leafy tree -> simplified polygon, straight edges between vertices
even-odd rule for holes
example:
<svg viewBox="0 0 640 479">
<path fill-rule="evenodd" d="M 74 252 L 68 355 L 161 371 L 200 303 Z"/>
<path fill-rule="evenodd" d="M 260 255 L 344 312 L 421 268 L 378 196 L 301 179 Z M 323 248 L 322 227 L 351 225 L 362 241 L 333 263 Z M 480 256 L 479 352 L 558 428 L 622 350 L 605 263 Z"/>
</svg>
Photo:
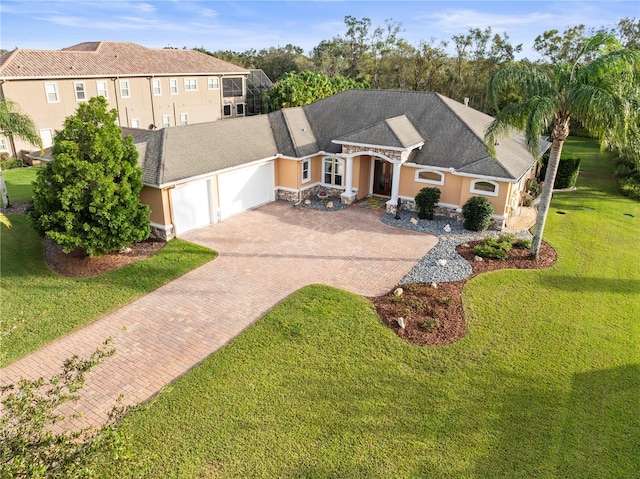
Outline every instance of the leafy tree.
<svg viewBox="0 0 640 479">
<path fill-rule="evenodd" d="M 107 423 L 99 428 L 85 428 L 73 431 L 59 428 L 62 423 L 78 415 L 65 416 L 57 410 L 61 405 L 77 401 L 79 397 L 77 393 L 83 386 L 86 374 L 106 357 L 110 356 L 115 352 L 107 347 L 108 341 L 87 359 L 81 359 L 75 356 L 65 361 L 62 372 L 46 380 L 42 378 L 34 380 L 21 379 L 17 384 L 11 384 L 0 387 L 2 414 L 0 418 L 0 478 L 62 478 L 67 479 L 96 477 L 95 463 L 101 460 L 111 463 L 128 461 L 130 457 L 124 435 L 114 428 L 114 424 L 125 412 L 124 408 L 114 408 Z"/>
<path fill-rule="evenodd" d="M 323 74 L 318 72 L 303 71 L 299 73 L 291 72 L 286 74 L 270 89 L 265 93 L 272 108 L 276 109 L 297 106 L 303 106 L 346 90 L 354 88 L 368 88 L 368 84 L 352 80 L 339 75 L 330 78 Z"/>
<path fill-rule="evenodd" d="M 555 29 L 546 31 L 541 35 L 537 36 L 534 42 L 534 49 L 549 59 L 550 63 L 567 62 L 572 63 L 578 60 L 579 56 L 590 55 L 589 53 L 582 53 L 582 47 L 587 39 L 585 31 L 585 25 L 580 25 L 565 29 L 562 35 Z"/>
<path fill-rule="evenodd" d="M 13 151 L 16 150 L 14 142 L 14 138 L 20 138 L 42 149 L 42 142 L 35 125 L 32 119 L 26 114 L 22 112 L 18 104 L 8 99 L 4 98 L 0 100 L 0 130 L 9 140 L 12 146 Z M 0 169 L 0 196 L 4 205 L 9 205 L 6 187 L 1 168 Z"/>
<path fill-rule="evenodd" d="M 636 20 L 635 18 L 628 18 L 628 17 L 619 21 L 619 22 L 615 30 L 621 40 L 621 43 L 627 48 L 640 49 L 640 20 Z"/>
<path fill-rule="evenodd" d="M 61 245 L 64 252 L 68 253 L 78 247 L 82 248 L 91 256 L 99 256 L 119 249 L 133 242 L 142 241 L 150 236 L 149 208 L 139 203 L 139 194 L 142 188 L 142 170 L 137 164 L 138 154 L 131 137 L 123 139 L 121 130 L 116 124 L 117 110 L 107 111 L 107 101 L 102 97 L 95 97 L 79 106 L 76 114 L 65 119 L 64 129 L 56 133 L 53 151 L 54 161 L 45 169 L 39 172 L 33 188 L 34 202 L 30 217 L 36 230 Z"/>
<path fill-rule="evenodd" d="M 564 141 L 568 137 L 571 118 L 577 119 L 600 140 L 602 146 L 618 146 L 637 138 L 639 117 L 637 106 L 639 102 L 639 87 L 640 51 L 624 49 L 613 36 L 600 33 L 586 40 L 572 63 L 559 62 L 552 66 L 538 65 L 523 62 L 511 65 L 499 71 L 491 77 L 487 88 L 488 96 L 497 108 L 498 100 L 503 93 L 516 90 L 519 96 L 517 101 L 500 110 L 486 131 L 485 142 L 490 152 L 495 155 L 495 145 L 497 138 L 510 132 L 513 128 L 524 130 L 528 149 L 534 156 L 539 157 L 540 136 L 551 128 L 552 147 L 531 248 L 531 255 L 537 259 Z"/>
</svg>

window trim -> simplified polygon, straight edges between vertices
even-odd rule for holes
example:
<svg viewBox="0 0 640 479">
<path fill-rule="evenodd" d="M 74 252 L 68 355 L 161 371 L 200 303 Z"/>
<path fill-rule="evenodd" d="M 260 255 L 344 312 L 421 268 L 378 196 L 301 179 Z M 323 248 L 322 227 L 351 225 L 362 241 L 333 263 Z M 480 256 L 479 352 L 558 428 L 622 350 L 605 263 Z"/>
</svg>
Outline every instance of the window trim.
<svg viewBox="0 0 640 479">
<path fill-rule="evenodd" d="M 130 98 L 131 94 L 129 80 L 119 80 L 119 84 L 120 96 L 122 98 Z M 123 94 L 123 90 L 124 90 L 126 89 L 127 93 L 126 95 Z M 126 88 L 125 88 L 123 88 L 123 84 L 126 84 Z"/>
<path fill-rule="evenodd" d="M 0 137 L 0 152 L 9 152 L 7 140 L 5 137 Z"/>
<path fill-rule="evenodd" d="M 49 145 L 45 144 L 45 142 L 43 141 L 43 148 L 46 148 L 53 145 L 54 134 L 54 130 L 51 128 L 45 128 L 39 130 L 39 134 L 42 141 L 44 139 L 42 135 L 43 132 L 48 132 L 48 136 L 52 137 L 51 138 L 51 144 Z"/>
<path fill-rule="evenodd" d="M 471 193 L 483 195 L 488 196 L 497 197 L 499 194 L 499 189 L 500 185 L 494 181 L 483 179 L 476 179 L 471 182 L 470 189 Z M 496 189 L 492 192 L 486 190 L 476 189 L 476 183 L 485 183 L 493 185 Z"/>
<path fill-rule="evenodd" d="M 141 128 L 141 122 L 140 118 L 133 118 L 130 120 L 131 128 Z M 134 122 L 138 123 L 137 124 L 137 126 L 134 126 Z"/>
<path fill-rule="evenodd" d="M 220 88 L 220 81 L 219 77 L 208 77 L 207 80 L 207 86 L 208 90 L 219 90 Z M 212 87 L 211 83 L 213 82 L 215 83 Z"/>
<path fill-rule="evenodd" d="M 233 105 L 228 103 L 223 105 L 223 117 L 226 118 L 231 117 L 233 113 L 232 107 Z M 228 114 L 226 114 L 226 111 L 225 111 L 228 106 L 229 112 Z"/>
<path fill-rule="evenodd" d="M 162 89 L 161 80 L 153 77 L 152 82 L 152 90 L 153 96 L 162 96 Z M 156 94 L 156 83 L 158 92 Z"/>
<path fill-rule="evenodd" d="M 244 102 L 240 103 L 236 103 L 235 105 L 235 108 L 236 116 L 242 117 L 246 116 L 246 103 L 242 103 Z M 239 106 L 240 108 L 241 106 L 243 111 L 241 115 L 238 111 Z"/>
<path fill-rule="evenodd" d="M 322 164 L 322 185 L 329 187 L 343 189 L 345 188 L 344 182 L 345 180 L 345 162 L 344 158 L 327 156 L 328 157 L 323 157 Z M 326 176 L 327 172 L 325 166 L 328 161 L 331 161 L 332 166 L 330 174 L 331 174 L 331 182 L 326 182 Z M 336 169 L 333 165 L 340 164 L 342 167 L 342 175 L 336 175 Z M 340 184 L 336 184 L 335 180 L 336 176 L 340 176 L 341 180 Z"/>
<path fill-rule="evenodd" d="M 198 91 L 197 78 L 184 78 L 184 84 L 183 84 L 185 92 Z M 191 88 L 192 85 L 195 88 Z"/>
<path fill-rule="evenodd" d="M 180 126 L 185 126 L 189 124 L 189 114 L 185 112 L 180 114 Z"/>
<path fill-rule="evenodd" d="M 108 84 L 106 80 L 96 80 L 96 86 L 97 96 L 101 96 L 105 98 L 106 99 L 108 99 Z M 104 94 L 103 96 L 100 92 L 100 86 L 99 86 L 101 83 L 104 84 Z"/>
<path fill-rule="evenodd" d="M 420 169 L 415 172 L 415 176 L 414 181 L 416 182 L 437 185 L 441 186 L 444 185 L 445 179 L 445 174 L 439 171 L 431 169 Z M 434 173 L 440 175 L 440 181 L 420 178 L 420 173 L 426 173 Z"/>
<path fill-rule="evenodd" d="M 171 115 L 164 115 L 162 116 L 163 128 L 171 127 Z M 164 121 L 167 120 L 168 118 L 168 121 Z"/>
<path fill-rule="evenodd" d="M 301 183 L 307 183 L 311 181 L 311 161 L 310 159 L 306 159 L 302 161 L 301 168 Z M 306 174 L 306 179 L 305 176 L 305 172 Z"/>
<path fill-rule="evenodd" d="M 170 94 L 173 95 L 178 95 L 179 93 L 178 80 L 177 78 L 170 78 L 169 80 L 170 90 Z M 175 92 L 174 89 L 174 85 L 175 87 Z"/>
<path fill-rule="evenodd" d="M 45 94 L 47 101 L 47 103 L 59 103 L 60 101 L 60 97 L 58 92 L 57 83 L 55 82 L 45 82 L 44 85 L 45 90 Z M 50 100 L 49 97 L 49 93 L 47 90 L 47 86 L 50 86 L 49 85 L 53 86 L 53 94 L 55 94 L 55 100 Z"/>
<path fill-rule="evenodd" d="M 87 96 L 86 87 L 84 82 L 73 82 L 74 93 L 76 101 L 87 101 Z M 78 95 L 79 91 L 77 88 L 80 84 L 82 87 L 81 92 L 84 97 L 85 98 L 79 98 Z"/>
</svg>

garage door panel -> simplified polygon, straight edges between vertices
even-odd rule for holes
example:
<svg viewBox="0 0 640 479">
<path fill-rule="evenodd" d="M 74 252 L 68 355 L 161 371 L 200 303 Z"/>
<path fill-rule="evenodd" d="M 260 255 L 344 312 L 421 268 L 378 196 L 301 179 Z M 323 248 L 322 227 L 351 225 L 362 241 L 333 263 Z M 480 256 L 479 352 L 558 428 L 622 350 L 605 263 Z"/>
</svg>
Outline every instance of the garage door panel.
<svg viewBox="0 0 640 479">
<path fill-rule="evenodd" d="M 212 219 L 210 204 L 210 180 L 200 180 L 177 186 L 171 190 L 172 204 L 174 221 L 177 235 L 193 229 L 204 226 L 210 223 Z"/>
<path fill-rule="evenodd" d="M 269 202 L 274 200 L 274 181 L 273 162 L 261 165 L 248 167 L 219 175 L 218 180 L 221 220 L 243 211 Z"/>
</svg>

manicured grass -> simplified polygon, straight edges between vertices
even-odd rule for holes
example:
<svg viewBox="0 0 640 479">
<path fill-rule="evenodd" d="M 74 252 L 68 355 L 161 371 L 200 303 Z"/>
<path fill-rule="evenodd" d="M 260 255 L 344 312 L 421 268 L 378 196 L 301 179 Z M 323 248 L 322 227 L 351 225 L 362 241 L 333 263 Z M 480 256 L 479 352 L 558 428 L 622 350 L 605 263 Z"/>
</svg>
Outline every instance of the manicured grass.
<svg viewBox="0 0 640 479">
<path fill-rule="evenodd" d="M 39 347 L 112 311 L 151 291 L 214 258 L 216 254 L 208 249 L 178 240 L 171 241 L 155 256 L 110 273 L 87 279 L 70 279 L 59 275 L 50 270 L 44 262 L 42 241 L 30 225 L 26 217 L 21 215 L 8 215 L 13 226 L 10 230 L 2 226 L 0 291 L 2 303 L 0 364 L 4 365 L 33 351 Z"/>
<path fill-rule="evenodd" d="M 30 167 L 28 168 L 19 168 L 8 170 L 3 170 L 2 173 L 6 183 L 10 204 L 19 204 L 29 202 L 32 197 L 32 182 L 35 181 L 39 168 Z"/>
<path fill-rule="evenodd" d="M 586 149 L 577 191 L 555 195 L 545 236 L 559 252 L 558 264 L 547 270 L 494 272 L 472 279 L 465 288 L 464 301 L 469 318 L 469 335 L 459 343 L 444 347 L 409 346 L 381 324 L 369 302 L 357 296 L 324 286 L 309 286 L 288 298 L 242 335 L 156 397 L 145 409 L 129 415 L 121 425 L 130 439 L 135 461 L 128 470 L 105 470 L 104 477 L 239 478 L 251 477 L 448 478 L 640 478 L 640 426 L 640 205 L 616 194 L 608 158 Z M 567 147 L 576 150 L 593 146 L 581 140 L 570 140 Z"/>
</svg>

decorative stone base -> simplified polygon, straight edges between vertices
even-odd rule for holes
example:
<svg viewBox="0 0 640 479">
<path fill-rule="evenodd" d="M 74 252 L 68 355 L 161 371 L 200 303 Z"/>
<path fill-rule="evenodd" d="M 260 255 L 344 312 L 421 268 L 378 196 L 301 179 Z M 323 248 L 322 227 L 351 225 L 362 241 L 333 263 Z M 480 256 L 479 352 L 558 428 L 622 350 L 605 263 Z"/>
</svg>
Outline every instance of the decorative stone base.
<svg viewBox="0 0 640 479">
<path fill-rule="evenodd" d="M 280 201 L 291 202 L 297 202 L 299 199 L 299 192 L 288 191 L 280 189 L 276 191 L 276 199 Z"/>
<path fill-rule="evenodd" d="M 439 206 L 435 206 L 434 218 L 439 219 L 446 219 L 463 223 L 464 219 L 461 210 Z M 494 231 L 502 231 L 506 225 L 506 219 L 491 219 L 488 229 Z M 401 210 L 406 211 L 416 211 L 416 207 L 415 202 L 404 200 L 402 202 Z M 386 210 L 388 214 L 395 214 L 397 205 L 388 203 Z"/>
<path fill-rule="evenodd" d="M 150 237 L 155 240 L 167 242 L 172 239 L 175 238 L 175 234 L 174 230 L 173 225 L 168 225 L 164 226 L 151 224 L 151 233 Z"/>
</svg>

